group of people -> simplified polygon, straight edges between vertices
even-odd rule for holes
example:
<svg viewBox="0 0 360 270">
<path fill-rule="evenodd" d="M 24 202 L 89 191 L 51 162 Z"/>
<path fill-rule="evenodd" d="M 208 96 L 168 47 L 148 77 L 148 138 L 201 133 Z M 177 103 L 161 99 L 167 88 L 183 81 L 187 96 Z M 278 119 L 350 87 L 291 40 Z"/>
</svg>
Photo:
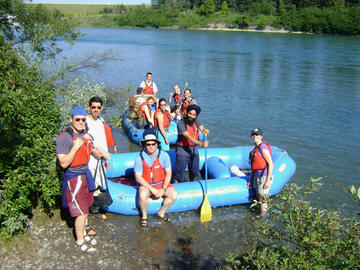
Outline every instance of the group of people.
<svg viewBox="0 0 360 270">
<path fill-rule="evenodd" d="M 134 122 L 136 127 L 140 129 L 146 129 L 153 128 L 155 131 L 158 138 L 162 144 L 162 150 L 169 150 L 170 147 L 169 140 L 166 133 L 173 119 L 180 120 L 187 115 L 187 107 L 191 105 L 196 105 L 197 103 L 195 98 L 191 97 L 191 91 L 188 87 L 182 92 L 178 84 L 173 85 L 173 91 L 169 93 L 168 101 L 164 98 L 158 98 L 157 96 L 158 90 L 156 84 L 152 79 L 152 75 L 150 72 L 146 74 L 146 79 L 140 83 L 140 85 L 135 96 L 130 97 L 127 103 L 129 112 L 128 117 Z"/>
<path fill-rule="evenodd" d="M 148 226 L 147 206 L 149 198 L 157 199 L 164 198 L 162 205 L 156 216 L 161 221 L 170 222 L 170 217 L 166 215 L 166 211 L 176 201 L 178 194 L 172 183 L 196 180 L 200 178 L 198 147 L 208 147 L 209 140 L 199 141 L 199 131 L 206 137 L 210 132 L 202 125 L 198 117 L 201 111 L 195 99 L 191 98 L 191 91 L 187 88 L 182 95 L 179 85 L 174 85 L 174 92 L 170 93 L 168 101 L 170 105 L 174 100 L 174 105 L 168 109 L 165 98 L 156 99 L 157 87 L 152 81 L 152 74 L 148 73 L 145 80 L 137 90 L 137 95 L 131 98 L 129 102 L 130 113 L 134 112 L 155 128 L 145 130 L 141 143 L 142 149 L 135 160 L 134 166 L 135 178 L 138 185 L 138 197 L 141 216 L 140 223 L 142 227 Z M 97 186 L 103 186 L 104 177 L 100 168 L 107 165 L 107 161 L 110 157 L 109 152 L 116 152 L 116 145 L 110 128 L 100 116 L 103 109 L 103 101 L 98 97 L 93 97 L 89 102 L 89 114 L 82 108 L 77 106 L 72 110 L 70 118 L 70 127 L 60 133 L 56 142 L 56 150 L 60 165 L 65 171 L 62 183 L 63 205 L 75 219 L 75 225 L 76 245 L 83 251 L 89 253 L 96 251 L 96 240 L 89 238 L 97 233 L 87 225 L 87 217 L 94 201 L 92 193 Z M 253 129 L 250 134 L 255 146 L 248 157 L 252 168 L 248 187 L 255 189 L 257 198 L 261 203 L 261 214 L 266 213 L 267 205 L 266 197 L 273 181 L 272 171 L 273 166 L 271 155 L 271 147 L 263 141 L 263 132 L 259 129 Z M 169 142 L 166 136 L 165 129 L 173 117 L 178 115 L 178 138 L 176 146 L 176 164 L 173 172 L 169 155 L 167 153 Z M 185 170 L 188 166 L 189 179 L 185 179 Z M 151 110 L 152 104 L 159 104 L 157 109 Z M 131 106 L 138 103 L 139 98 L 144 101 L 137 106 Z M 145 93 L 150 96 L 145 99 Z M 95 213 L 99 210 L 93 208 Z"/>
</svg>

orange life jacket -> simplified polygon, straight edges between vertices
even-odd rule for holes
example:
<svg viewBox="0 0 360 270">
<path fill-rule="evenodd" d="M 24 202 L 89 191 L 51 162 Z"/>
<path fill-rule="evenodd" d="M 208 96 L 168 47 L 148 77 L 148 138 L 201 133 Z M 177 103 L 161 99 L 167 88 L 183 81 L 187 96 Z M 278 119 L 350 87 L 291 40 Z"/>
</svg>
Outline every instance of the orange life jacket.
<svg viewBox="0 0 360 270">
<path fill-rule="evenodd" d="M 145 95 L 151 95 L 155 94 L 153 92 L 153 82 L 150 83 L 152 84 L 148 85 L 147 84 L 145 80 L 145 84 L 144 91 L 145 89 L 144 94 Z"/>
<path fill-rule="evenodd" d="M 84 139 L 84 143 L 82 145 L 77 151 L 75 155 L 73 160 L 69 166 L 72 167 L 76 167 L 88 164 L 90 157 L 90 153 L 92 144 L 90 140 L 86 139 Z M 72 137 L 73 141 L 77 139 L 79 137 L 73 136 L 74 130 L 70 127 L 61 132 L 59 135 L 64 132 L 65 132 L 69 133 Z M 84 133 L 84 135 L 86 134 L 88 133 Z"/>
<path fill-rule="evenodd" d="M 187 107 L 191 105 L 192 98 L 191 97 L 189 101 L 183 101 L 182 106 L 182 108 L 181 108 L 184 115 L 187 115 Z"/>
<path fill-rule="evenodd" d="M 181 121 L 184 121 L 187 131 L 191 137 L 196 138 L 194 139 L 199 140 L 199 134 L 197 126 L 195 122 L 196 121 L 194 121 L 192 126 L 188 125 L 184 120 Z M 179 145 L 183 147 L 186 146 L 193 146 L 196 144 L 189 140 L 184 136 L 181 134 L 179 137 Z"/>
<path fill-rule="evenodd" d="M 157 117 L 159 112 L 162 112 L 163 114 L 164 115 L 163 120 L 163 127 L 165 128 L 170 126 L 171 124 L 171 118 L 170 114 L 166 109 L 165 112 L 163 112 L 158 108 L 155 112 L 154 117 L 155 121 L 154 123 L 154 127 L 157 128 L 158 126 L 158 121 Z"/>
<path fill-rule="evenodd" d="M 160 183 L 164 181 L 166 177 L 166 173 L 164 168 L 161 165 L 159 158 L 161 151 L 162 150 L 157 150 L 159 151 L 157 156 L 152 166 L 150 167 L 145 161 L 143 155 L 143 151 L 140 152 L 140 156 L 142 160 L 143 172 L 142 177 L 150 184 L 156 184 Z"/>
<path fill-rule="evenodd" d="M 260 151 L 260 149 L 261 143 L 259 146 L 255 146 L 253 150 L 250 153 L 251 170 L 262 170 L 267 166 L 267 162 L 266 161 L 262 155 Z M 269 149 L 270 155 L 272 158 L 272 152 L 271 148 L 269 144 L 265 142 L 262 142 L 262 144 L 266 144 L 267 145 Z"/>
<path fill-rule="evenodd" d="M 181 94 L 177 95 L 179 94 L 175 94 L 174 93 L 173 98 L 176 104 L 184 100 L 183 99 L 182 97 L 181 99 Z"/>
<path fill-rule="evenodd" d="M 141 118 L 142 116 L 146 121 L 146 115 L 147 114 L 143 113 L 143 108 L 145 105 L 148 110 L 150 115 L 150 113 L 151 111 L 149 107 L 146 102 L 143 102 L 140 106 L 138 111 L 137 118 Z"/>
<path fill-rule="evenodd" d="M 112 134 L 112 130 L 110 126 L 104 122 L 103 121 L 104 128 L 107 144 L 108 147 L 114 147 L 115 145 L 115 141 Z"/>
</svg>

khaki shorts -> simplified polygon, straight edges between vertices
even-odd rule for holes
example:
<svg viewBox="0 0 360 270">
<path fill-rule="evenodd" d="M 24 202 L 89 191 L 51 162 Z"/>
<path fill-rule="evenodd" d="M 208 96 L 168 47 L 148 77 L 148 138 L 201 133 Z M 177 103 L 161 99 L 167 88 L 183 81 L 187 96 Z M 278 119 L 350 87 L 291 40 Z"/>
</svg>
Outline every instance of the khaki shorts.
<svg viewBox="0 0 360 270">
<path fill-rule="evenodd" d="M 266 195 L 268 195 L 270 188 L 273 182 L 273 176 L 270 177 L 270 183 L 269 188 L 265 189 L 264 190 L 264 185 L 267 176 L 257 176 L 255 179 L 254 183 L 254 187 L 256 191 L 256 194 L 261 196 Z"/>
</svg>

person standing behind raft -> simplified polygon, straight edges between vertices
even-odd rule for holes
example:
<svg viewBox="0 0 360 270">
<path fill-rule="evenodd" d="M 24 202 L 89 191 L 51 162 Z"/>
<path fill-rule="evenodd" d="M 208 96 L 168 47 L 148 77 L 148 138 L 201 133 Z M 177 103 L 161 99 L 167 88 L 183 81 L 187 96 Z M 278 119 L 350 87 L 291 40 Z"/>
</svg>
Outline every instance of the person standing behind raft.
<svg viewBox="0 0 360 270">
<path fill-rule="evenodd" d="M 160 144 L 155 134 L 144 132 L 143 140 L 141 144 L 144 149 L 140 151 L 140 153 L 135 160 L 134 168 L 136 180 L 139 185 L 139 203 L 141 214 L 140 226 L 144 227 L 148 226 L 147 208 L 149 197 L 159 198 L 164 196 L 164 200 L 161 207 L 156 216 L 159 219 L 163 221 L 169 222 L 170 218 L 165 215 L 166 210 L 174 203 L 177 198 L 177 193 L 173 186 L 170 183 L 172 173 L 170 157 L 165 151 L 158 149 L 158 145 Z"/>
<path fill-rule="evenodd" d="M 266 142 L 262 142 L 263 137 L 263 133 L 261 129 L 256 128 L 251 131 L 251 137 L 255 145 L 254 149 L 250 152 L 249 159 L 251 166 L 251 173 L 249 181 L 248 186 L 255 189 L 256 195 L 257 200 L 261 203 L 261 216 L 264 216 L 266 214 L 268 206 L 267 201 L 267 196 L 269 192 L 271 186 L 273 182 L 273 176 L 272 174 L 273 170 L 272 153 L 270 145 Z"/>
<path fill-rule="evenodd" d="M 89 102 L 89 109 L 90 113 L 86 117 L 86 125 L 88 133 L 93 137 L 93 150 L 92 148 L 89 164 L 89 168 L 94 178 L 96 187 L 100 186 L 103 187 L 105 175 L 103 173 L 101 166 L 106 166 L 106 162 L 110 157 L 110 152 L 116 153 L 116 145 L 112 133 L 111 127 L 105 123 L 103 119 L 100 115 L 103 109 L 103 100 L 99 97 L 92 97 Z M 94 206 L 90 208 L 91 213 L 95 214 L 99 212 L 99 207 L 94 207 Z M 106 218 L 105 214 L 101 214 L 100 217 L 104 219 Z"/>
<path fill-rule="evenodd" d="M 93 195 L 90 191 L 95 190 L 95 185 L 94 180 L 88 166 L 92 144 L 91 140 L 91 136 L 84 132 L 87 112 L 82 107 L 75 107 L 72 111 L 70 119 L 71 126 L 59 134 L 56 141 L 56 146 L 57 156 L 61 167 L 65 169 L 62 185 L 62 203 L 63 207 L 67 207 L 71 216 L 75 218 L 75 225 L 76 243 L 83 252 L 91 253 L 96 251 L 96 249 L 86 244 L 84 238 L 86 221 L 89 211 L 89 207 L 94 203 Z"/>
<path fill-rule="evenodd" d="M 198 146 L 204 147 L 208 147 L 208 141 L 203 142 L 199 141 L 199 133 L 198 128 L 206 137 L 209 133 L 209 130 L 205 128 L 199 121 L 198 116 L 200 114 L 201 108 L 195 104 L 187 107 L 187 115 L 183 119 L 179 120 L 177 127 L 178 129 L 178 139 L 176 149 L 176 166 L 174 176 L 173 178 L 175 182 L 185 182 L 184 173 L 187 165 L 188 166 L 189 176 L 190 181 L 194 180 L 199 179 L 199 159 Z"/>
<path fill-rule="evenodd" d="M 155 97 L 158 91 L 157 85 L 152 81 L 152 73 L 150 72 L 149 71 L 146 75 L 146 80 L 145 80 L 140 83 L 140 87 L 142 87 L 145 91 L 144 90 L 144 95 L 151 95 Z"/>
<path fill-rule="evenodd" d="M 166 100 L 162 97 L 159 101 L 159 108 L 156 110 L 155 115 L 154 127 L 157 129 L 158 138 L 161 143 L 161 149 L 164 150 L 168 150 L 170 149 L 169 145 L 169 141 L 166 134 L 166 130 L 171 124 L 171 116 L 169 112 L 167 111 L 166 106 Z"/>
</svg>

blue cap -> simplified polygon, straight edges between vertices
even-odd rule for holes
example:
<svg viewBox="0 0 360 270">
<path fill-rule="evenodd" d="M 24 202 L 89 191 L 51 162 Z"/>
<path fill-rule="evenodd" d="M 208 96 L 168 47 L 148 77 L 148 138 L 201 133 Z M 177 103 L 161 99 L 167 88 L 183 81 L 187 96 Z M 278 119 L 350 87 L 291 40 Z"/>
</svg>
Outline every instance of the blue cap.
<svg viewBox="0 0 360 270">
<path fill-rule="evenodd" d="M 263 131 L 262 130 L 258 128 L 254 128 L 251 132 L 251 136 L 254 135 L 263 135 Z"/>
<path fill-rule="evenodd" d="M 77 107 L 74 107 L 71 113 L 71 116 L 78 115 L 86 116 L 87 114 L 85 110 L 81 107 L 79 106 L 75 106 Z"/>
</svg>

